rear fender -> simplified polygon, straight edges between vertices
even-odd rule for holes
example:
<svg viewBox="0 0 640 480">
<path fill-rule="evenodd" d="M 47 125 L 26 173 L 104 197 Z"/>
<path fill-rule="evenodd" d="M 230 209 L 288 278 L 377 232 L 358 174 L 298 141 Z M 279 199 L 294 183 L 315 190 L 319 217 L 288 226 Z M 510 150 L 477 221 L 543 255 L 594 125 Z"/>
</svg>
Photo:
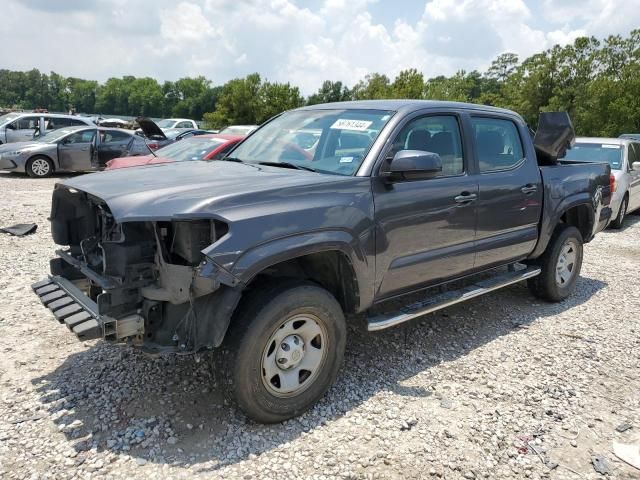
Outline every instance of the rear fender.
<svg viewBox="0 0 640 480">
<path fill-rule="evenodd" d="M 590 234 L 584 238 L 585 242 L 589 242 L 595 233 L 595 229 L 597 225 L 595 218 L 600 215 L 601 203 L 601 195 L 597 193 L 593 198 L 588 192 L 582 192 L 564 198 L 556 203 L 555 199 L 549 195 L 545 195 L 545 202 L 538 242 L 534 250 L 529 258 L 537 258 L 544 252 L 555 229 L 561 219 L 570 209 L 584 205 L 588 207 L 588 229 Z"/>
</svg>

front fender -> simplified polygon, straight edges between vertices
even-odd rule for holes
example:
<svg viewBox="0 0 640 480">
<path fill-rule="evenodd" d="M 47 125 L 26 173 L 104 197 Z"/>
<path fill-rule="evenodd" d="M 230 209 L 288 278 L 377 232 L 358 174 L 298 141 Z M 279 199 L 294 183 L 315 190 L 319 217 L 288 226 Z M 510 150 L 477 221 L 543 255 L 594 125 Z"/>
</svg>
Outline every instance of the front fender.
<svg viewBox="0 0 640 480">
<path fill-rule="evenodd" d="M 335 229 L 309 232 L 280 238 L 258 245 L 244 252 L 233 265 L 230 273 L 245 285 L 259 273 L 269 267 L 279 263 L 313 253 L 332 251 L 338 251 L 344 254 L 349 260 L 356 276 L 359 292 L 361 305 L 369 305 L 373 299 L 373 271 L 366 255 L 363 251 L 357 238 L 347 231 Z"/>
</svg>

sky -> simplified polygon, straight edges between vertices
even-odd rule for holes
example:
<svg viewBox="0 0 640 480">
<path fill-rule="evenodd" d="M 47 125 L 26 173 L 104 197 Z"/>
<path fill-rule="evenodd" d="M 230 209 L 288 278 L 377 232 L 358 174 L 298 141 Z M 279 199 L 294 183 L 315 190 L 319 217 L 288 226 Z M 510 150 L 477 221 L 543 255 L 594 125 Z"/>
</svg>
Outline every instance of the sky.
<svg viewBox="0 0 640 480">
<path fill-rule="evenodd" d="M 54 71 L 63 75 L 103 81 L 112 76 L 149 76 L 161 81 L 202 74 L 216 85 L 254 72 L 271 81 L 290 82 L 307 95 L 316 91 L 324 79 L 339 80 L 351 86 L 369 73 L 380 72 L 392 78 L 403 69 L 416 68 L 427 77 L 450 75 L 461 69 L 484 71 L 496 56 L 505 52 L 516 52 L 521 59 L 559 43 L 566 44 L 583 35 L 603 38 L 611 34 L 628 35 L 631 30 L 640 27 L 640 0 L 182 0 L 63 0 L 3 0 L 0 27 L 0 68 L 19 70 L 39 69 L 44 72 Z"/>
</svg>

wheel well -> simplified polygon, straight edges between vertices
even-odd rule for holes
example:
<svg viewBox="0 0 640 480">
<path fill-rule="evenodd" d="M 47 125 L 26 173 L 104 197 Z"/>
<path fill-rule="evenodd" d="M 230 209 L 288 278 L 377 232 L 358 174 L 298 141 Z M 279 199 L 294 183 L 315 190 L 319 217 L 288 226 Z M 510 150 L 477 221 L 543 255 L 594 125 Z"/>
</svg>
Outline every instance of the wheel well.
<svg viewBox="0 0 640 480">
<path fill-rule="evenodd" d="M 360 298 L 357 279 L 354 270 L 350 261 L 344 253 L 337 251 L 325 251 L 306 255 L 285 261 L 268 267 L 253 278 L 246 287 L 249 288 L 257 287 L 261 284 L 272 282 L 276 279 L 295 278 L 315 282 L 333 294 L 342 307 L 345 313 L 354 313 L 358 310 Z"/>
<path fill-rule="evenodd" d="M 582 205 L 578 205 L 569 209 L 562 215 L 561 219 L 562 223 L 574 226 L 580 231 L 584 240 L 587 241 L 591 236 L 593 229 L 594 220 L 593 211 L 589 205 L 584 204 Z"/>
</svg>

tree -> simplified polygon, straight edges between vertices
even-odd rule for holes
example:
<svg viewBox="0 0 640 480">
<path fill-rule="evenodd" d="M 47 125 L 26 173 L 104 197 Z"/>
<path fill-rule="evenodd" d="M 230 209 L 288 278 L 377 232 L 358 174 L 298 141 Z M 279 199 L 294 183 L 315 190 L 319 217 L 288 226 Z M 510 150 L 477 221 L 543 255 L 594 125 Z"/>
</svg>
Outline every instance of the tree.
<svg viewBox="0 0 640 480">
<path fill-rule="evenodd" d="M 127 108 L 127 114 L 134 116 L 162 116 L 162 102 L 164 97 L 161 87 L 156 80 L 149 77 L 133 79 L 128 87 Z"/>
<path fill-rule="evenodd" d="M 491 65 L 487 71 L 486 76 L 491 79 L 496 79 L 497 81 L 502 83 L 513 73 L 519 62 L 518 54 L 512 53 L 503 53 L 496 58 L 491 64 Z"/>
<path fill-rule="evenodd" d="M 298 87 L 293 87 L 288 83 L 276 83 L 264 82 L 260 88 L 259 109 L 256 113 L 256 123 L 260 124 L 277 114 L 287 110 L 297 108 L 304 105 L 304 100 L 300 94 Z"/>
<path fill-rule="evenodd" d="M 475 84 L 473 78 L 468 76 L 465 71 L 462 70 L 457 72 L 454 76 L 449 78 L 442 76 L 430 79 L 426 82 L 425 93 L 425 97 L 429 99 L 466 102 L 471 101 L 471 97 Z"/>
<path fill-rule="evenodd" d="M 415 69 L 408 69 L 400 72 L 396 77 L 391 87 L 391 96 L 395 98 L 419 99 L 424 97 L 424 76 Z"/>
<path fill-rule="evenodd" d="M 381 99 L 390 98 L 392 90 L 389 78 L 385 74 L 374 73 L 368 75 L 354 86 L 352 92 L 353 98 L 356 100 Z"/>
<path fill-rule="evenodd" d="M 95 112 L 96 95 L 98 88 L 98 82 L 86 80 L 71 77 L 66 79 L 66 102 L 62 102 L 64 107 L 60 109 L 61 110 L 67 109 L 69 104 L 73 106 L 77 112 L 90 113 Z M 50 84 L 51 82 L 51 75 L 50 77 Z"/>
<path fill-rule="evenodd" d="M 234 79 L 226 83 L 223 87 L 217 102 L 215 111 L 204 114 L 205 125 L 210 128 L 221 128 L 233 124 L 255 124 L 258 118 L 260 109 L 260 96 L 261 78 L 259 74 L 253 73 L 242 79 Z"/>
<path fill-rule="evenodd" d="M 307 101 L 308 105 L 346 101 L 351 100 L 352 96 L 351 92 L 342 82 L 338 81 L 334 82 L 329 80 L 325 80 L 317 92 L 309 97 Z"/>
<path fill-rule="evenodd" d="M 568 110 L 579 135 L 616 135 L 625 132 L 640 132 L 640 28 L 626 36 L 614 35 L 600 41 L 592 37 L 579 37 L 570 45 L 556 46 L 520 61 L 517 55 L 508 53 L 499 54 L 484 73 L 459 71 L 451 76 L 437 76 L 424 81 L 423 75 L 415 69 L 402 70 L 392 81 L 385 74 L 370 73 L 350 90 L 340 81 L 325 80 L 317 92 L 307 98 L 307 105 L 356 99 L 423 98 L 481 103 L 508 108 L 520 113 L 530 125 L 535 125 L 541 111 Z M 259 123 L 284 110 L 297 107 L 304 102 L 297 87 L 288 83 L 264 82 L 257 73 L 232 80 L 221 86 L 212 86 L 210 81 L 201 76 L 160 83 L 151 78 L 127 76 L 109 79 L 103 83 L 71 77 L 67 78 L 54 72 L 45 75 L 36 69 L 25 72 L 0 69 L 0 106 L 29 109 L 41 107 L 54 111 L 66 111 L 72 104 L 78 112 L 123 115 L 179 116 L 197 119 L 205 117 L 208 127 L 222 127 L 233 123 L 244 124 Z"/>
</svg>

